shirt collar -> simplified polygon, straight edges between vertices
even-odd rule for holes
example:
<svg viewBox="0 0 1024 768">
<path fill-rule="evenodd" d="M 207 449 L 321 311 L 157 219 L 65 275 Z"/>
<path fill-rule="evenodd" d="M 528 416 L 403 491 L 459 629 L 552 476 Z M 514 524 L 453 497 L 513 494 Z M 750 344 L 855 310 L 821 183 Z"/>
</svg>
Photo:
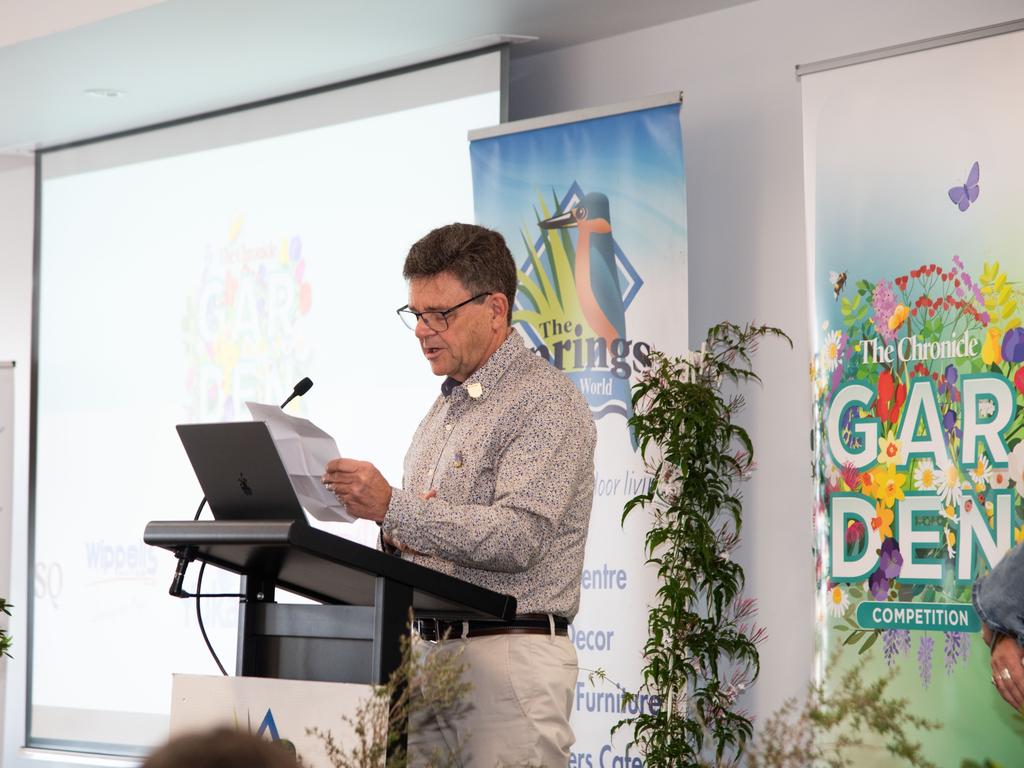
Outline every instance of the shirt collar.
<svg viewBox="0 0 1024 768">
<path fill-rule="evenodd" d="M 462 383 L 448 376 L 441 385 L 441 391 L 443 396 L 447 397 L 451 394 L 452 390 L 459 386 Z"/>
<path fill-rule="evenodd" d="M 467 378 L 465 382 L 459 382 L 448 376 L 441 386 L 442 393 L 446 398 L 459 388 L 471 399 L 485 398 L 505 373 L 514 359 L 525 351 L 525 345 L 521 335 L 513 329 L 508 337 L 496 351 L 485 361 L 483 365 Z"/>
</svg>

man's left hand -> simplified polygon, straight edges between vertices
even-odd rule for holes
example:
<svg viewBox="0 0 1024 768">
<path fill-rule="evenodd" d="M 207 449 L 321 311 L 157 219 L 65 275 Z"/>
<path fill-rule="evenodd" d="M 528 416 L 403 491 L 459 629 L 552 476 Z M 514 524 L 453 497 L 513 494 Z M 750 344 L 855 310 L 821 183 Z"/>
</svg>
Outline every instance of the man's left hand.
<svg viewBox="0 0 1024 768">
<path fill-rule="evenodd" d="M 355 517 L 377 521 L 382 521 L 387 511 L 392 493 L 391 487 L 376 467 L 371 463 L 351 459 L 339 458 L 328 462 L 322 481 L 326 487 L 334 493 L 337 498 L 345 504 L 348 512 Z"/>
</svg>

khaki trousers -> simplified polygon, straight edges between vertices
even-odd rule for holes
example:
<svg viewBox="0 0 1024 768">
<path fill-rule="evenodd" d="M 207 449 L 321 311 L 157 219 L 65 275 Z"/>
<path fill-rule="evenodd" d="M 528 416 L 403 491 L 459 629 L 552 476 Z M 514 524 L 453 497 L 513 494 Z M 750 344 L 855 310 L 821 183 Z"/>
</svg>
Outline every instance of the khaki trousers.
<svg viewBox="0 0 1024 768">
<path fill-rule="evenodd" d="M 437 713 L 425 710 L 422 690 L 414 685 L 410 695 L 410 715 L 408 739 L 409 765 L 415 767 L 456 765 L 471 768 L 506 768 L 528 766 L 551 768 L 567 766 L 574 737 L 569 721 L 578 670 L 577 654 L 568 637 L 552 635 L 511 634 L 451 639 L 436 643 L 414 639 L 414 650 L 422 659 L 431 654 L 455 654 L 464 666 L 463 680 L 471 684 L 458 713 Z"/>
</svg>

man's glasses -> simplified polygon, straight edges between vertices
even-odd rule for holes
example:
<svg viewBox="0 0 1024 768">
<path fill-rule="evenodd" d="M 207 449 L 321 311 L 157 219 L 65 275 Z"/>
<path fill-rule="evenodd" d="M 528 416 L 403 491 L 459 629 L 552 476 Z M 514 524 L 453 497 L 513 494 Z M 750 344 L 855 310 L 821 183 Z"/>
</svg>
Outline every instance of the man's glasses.
<svg viewBox="0 0 1024 768">
<path fill-rule="evenodd" d="M 429 329 L 437 333 L 446 331 L 449 325 L 448 316 L 465 305 L 490 295 L 492 292 L 482 292 L 454 306 L 442 311 L 435 310 L 419 312 L 413 311 L 406 305 L 395 311 L 410 330 L 415 330 L 418 322 L 422 319 Z"/>
</svg>

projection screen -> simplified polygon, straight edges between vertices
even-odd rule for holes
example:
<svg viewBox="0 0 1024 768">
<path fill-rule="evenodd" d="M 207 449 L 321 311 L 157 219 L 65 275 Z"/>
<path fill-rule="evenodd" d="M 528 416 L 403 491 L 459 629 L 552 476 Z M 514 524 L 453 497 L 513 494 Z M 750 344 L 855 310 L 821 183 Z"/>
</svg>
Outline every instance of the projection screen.
<svg viewBox="0 0 1024 768">
<path fill-rule="evenodd" d="M 334 434 L 343 455 L 374 461 L 393 484 L 400 484 L 403 451 L 439 386 L 394 310 L 408 300 L 400 266 L 410 244 L 437 225 L 473 217 L 467 130 L 500 122 L 502 51 L 492 52 L 207 119 L 42 153 L 38 224 L 33 443 L 31 652 L 28 745 L 129 755 L 143 752 L 166 737 L 172 672 L 217 674 L 197 627 L 193 602 L 167 595 L 175 559 L 141 542 L 147 520 L 191 519 L 202 495 L 174 429 L 178 423 L 246 420 L 245 400 L 279 404 L 303 375 L 313 379 L 314 389 L 288 407 Z M 237 600 L 204 600 L 203 615 L 213 644 L 229 673 L 234 667 Z M 238 578 L 207 568 L 203 592 L 237 592 Z M 326 524 L 335 533 L 367 543 L 376 537 L 376 526 Z"/>
</svg>

